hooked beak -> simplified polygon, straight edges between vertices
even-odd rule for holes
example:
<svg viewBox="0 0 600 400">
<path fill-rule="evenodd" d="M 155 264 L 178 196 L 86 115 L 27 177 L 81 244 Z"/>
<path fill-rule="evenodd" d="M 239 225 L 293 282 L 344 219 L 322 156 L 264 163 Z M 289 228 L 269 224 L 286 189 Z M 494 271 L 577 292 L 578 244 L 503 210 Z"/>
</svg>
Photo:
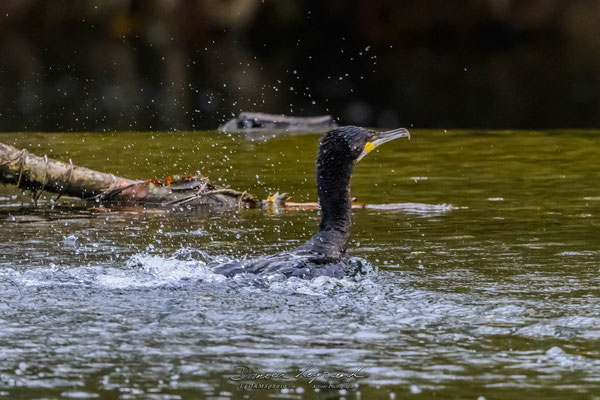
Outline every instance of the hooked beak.
<svg viewBox="0 0 600 400">
<path fill-rule="evenodd" d="M 400 129 L 389 130 L 391 131 L 377 132 L 375 134 L 375 139 L 370 141 L 366 143 L 365 147 L 359 156 L 356 162 L 360 161 L 360 160 L 376 147 L 382 144 L 399 138 L 406 137 L 410 140 L 410 134 L 408 130 L 404 128 L 398 128 Z"/>
</svg>

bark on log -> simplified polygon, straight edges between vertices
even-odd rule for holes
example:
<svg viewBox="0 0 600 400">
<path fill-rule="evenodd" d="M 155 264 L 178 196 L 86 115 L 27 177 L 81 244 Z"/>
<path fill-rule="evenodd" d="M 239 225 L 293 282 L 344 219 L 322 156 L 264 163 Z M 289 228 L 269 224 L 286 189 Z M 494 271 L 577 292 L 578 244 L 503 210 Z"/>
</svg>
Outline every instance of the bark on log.
<svg viewBox="0 0 600 400">
<path fill-rule="evenodd" d="M 230 207 L 244 207 L 251 208 L 263 206 L 265 202 L 259 201 L 252 195 L 227 188 L 212 185 L 207 177 L 189 176 L 170 182 L 146 181 L 136 181 L 74 165 L 64 163 L 44 157 L 40 157 L 5 144 L 0 143 L 0 182 L 16 185 L 23 190 L 31 190 L 37 202 L 36 195 L 44 191 L 73 197 L 108 205 L 149 205 L 159 207 L 195 207 L 199 206 Z M 282 202 L 286 199 L 282 197 L 274 200 Z"/>
</svg>

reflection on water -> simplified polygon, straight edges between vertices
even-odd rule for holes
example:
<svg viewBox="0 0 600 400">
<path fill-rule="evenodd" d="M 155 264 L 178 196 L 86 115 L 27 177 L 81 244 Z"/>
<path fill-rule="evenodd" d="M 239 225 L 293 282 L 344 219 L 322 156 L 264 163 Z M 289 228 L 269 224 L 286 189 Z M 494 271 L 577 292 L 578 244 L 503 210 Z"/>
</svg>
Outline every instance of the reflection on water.
<svg viewBox="0 0 600 400">
<path fill-rule="evenodd" d="M 0 397 L 180 399 L 185 398 L 337 398 L 399 398 L 435 395 L 440 398 L 503 398 L 507 397 L 584 398 L 600 394 L 600 313 L 598 305 L 600 252 L 599 215 L 600 136 L 592 132 L 452 132 L 416 132 L 409 143 L 394 143 L 366 158 L 356 169 L 351 193 L 368 206 L 356 210 L 349 254 L 369 272 L 356 278 L 301 280 L 257 284 L 213 274 L 208 264 L 269 254 L 298 245 L 316 230 L 318 210 L 261 211 L 250 210 L 222 213 L 145 211 L 138 209 L 99 211 L 61 201 L 52 209 L 47 199 L 41 209 L 32 209 L 28 199 L 5 187 L 0 192 Z M 314 201 L 313 162 L 317 140 L 315 134 L 258 141 L 208 132 L 171 134 L 80 134 L 0 135 L 0 140 L 59 158 L 73 158 L 74 163 L 136 178 L 196 170 L 262 197 L 277 190 L 290 192 L 296 201 Z M 312 365 L 315 370 L 352 372 L 361 367 L 360 377 L 348 380 L 359 388 L 320 390 L 296 373 Z M 295 386 L 291 388 L 243 390 L 232 378 L 239 366 L 285 374 L 288 379 L 266 382 Z"/>
</svg>

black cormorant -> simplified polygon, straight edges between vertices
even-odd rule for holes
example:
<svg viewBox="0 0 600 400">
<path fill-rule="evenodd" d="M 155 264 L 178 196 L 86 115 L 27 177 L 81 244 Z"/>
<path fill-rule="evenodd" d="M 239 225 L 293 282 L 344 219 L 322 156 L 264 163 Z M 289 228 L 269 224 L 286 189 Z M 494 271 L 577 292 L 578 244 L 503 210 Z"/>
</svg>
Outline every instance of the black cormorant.
<svg viewBox="0 0 600 400">
<path fill-rule="evenodd" d="M 289 277 L 293 276 L 306 279 L 311 279 L 318 276 L 327 276 L 339 278 L 355 273 L 352 266 L 345 262 L 344 256 L 352 222 L 352 200 L 350 194 L 350 180 L 354 165 L 373 149 L 386 142 L 403 137 L 410 137 L 408 131 L 404 128 L 383 132 L 377 132 L 356 126 L 345 126 L 327 132 L 323 137 L 320 144 L 316 169 L 316 178 L 319 202 L 322 214 L 318 233 L 302 245 L 292 250 L 277 254 L 252 260 L 231 262 L 217 266 L 213 271 L 228 276 L 232 276 L 243 273 Z"/>
</svg>

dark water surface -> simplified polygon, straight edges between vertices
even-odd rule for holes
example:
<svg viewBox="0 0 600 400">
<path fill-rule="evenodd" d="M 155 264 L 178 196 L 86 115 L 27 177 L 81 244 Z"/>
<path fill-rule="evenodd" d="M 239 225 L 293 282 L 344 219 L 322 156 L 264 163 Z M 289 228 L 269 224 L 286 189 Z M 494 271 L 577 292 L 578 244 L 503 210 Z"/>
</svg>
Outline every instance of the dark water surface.
<svg viewBox="0 0 600 400">
<path fill-rule="evenodd" d="M 319 217 L 318 210 L 273 211 L 247 210 L 209 213 L 200 211 L 88 210 L 85 205 L 62 198 L 53 209 L 48 198 L 35 210 L 28 199 L 10 188 L 0 188 L 0 398 L 110 398 L 131 399 L 228 398 L 291 399 L 512 398 L 597 398 L 600 394 L 600 132 L 580 131 L 526 132 L 472 132 L 413 131 L 413 140 L 392 142 L 365 158 L 354 170 L 352 194 L 372 207 L 356 210 L 349 252 L 368 272 L 356 278 L 299 280 L 252 285 L 212 273 L 206 263 L 268 254 L 297 245 L 315 232 Z M 41 134 L 0 134 L 0 141 L 80 165 L 133 178 L 149 178 L 197 171 L 263 198 L 278 190 L 292 193 L 294 201 L 315 201 L 313 165 L 318 135 L 251 139 L 212 132 L 185 133 Z M 258 373 L 280 373 L 275 379 L 236 379 L 242 365 Z M 354 373 L 357 377 L 309 380 L 308 372 Z M 287 385 L 285 389 L 240 389 L 240 384 Z M 329 382 L 332 388 L 314 389 Z"/>
</svg>

